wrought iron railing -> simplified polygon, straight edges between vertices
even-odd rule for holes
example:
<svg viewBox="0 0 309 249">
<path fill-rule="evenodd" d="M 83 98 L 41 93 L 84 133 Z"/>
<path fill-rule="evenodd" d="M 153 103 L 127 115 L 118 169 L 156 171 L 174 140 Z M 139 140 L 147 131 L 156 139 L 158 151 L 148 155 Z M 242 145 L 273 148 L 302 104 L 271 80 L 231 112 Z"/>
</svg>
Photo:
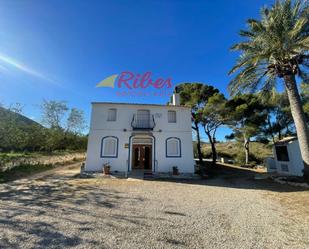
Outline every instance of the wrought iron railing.
<svg viewBox="0 0 309 249">
<path fill-rule="evenodd" d="M 131 125 L 134 131 L 135 130 L 154 130 L 152 129 L 156 126 L 154 116 L 149 114 L 134 114 L 132 120 Z"/>
</svg>

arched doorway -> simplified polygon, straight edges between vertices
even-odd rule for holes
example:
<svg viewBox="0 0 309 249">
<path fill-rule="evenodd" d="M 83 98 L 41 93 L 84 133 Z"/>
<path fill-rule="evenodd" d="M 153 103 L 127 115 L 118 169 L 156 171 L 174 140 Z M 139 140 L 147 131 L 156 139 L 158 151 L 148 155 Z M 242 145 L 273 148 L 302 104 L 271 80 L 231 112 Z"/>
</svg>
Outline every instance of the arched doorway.
<svg viewBox="0 0 309 249">
<path fill-rule="evenodd" d="M 132 160 L 131 162 L 132 170 L 152 170 L 153 149 L 152 142 L 153 142 L 151 137 L 137 137 L 132 139 Z"/>
<path fill-rule="evenodd" d="M 145 146 L 144 149 L 144 169 L 151 170 L 151 146 Z"/>
</svg>

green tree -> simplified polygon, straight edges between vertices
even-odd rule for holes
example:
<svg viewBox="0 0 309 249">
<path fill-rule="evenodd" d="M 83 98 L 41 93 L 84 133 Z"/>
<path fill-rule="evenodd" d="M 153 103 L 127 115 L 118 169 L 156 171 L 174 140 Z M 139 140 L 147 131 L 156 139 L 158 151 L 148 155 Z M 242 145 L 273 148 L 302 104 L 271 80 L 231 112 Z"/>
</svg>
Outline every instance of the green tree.
<svg viewBox="0 0 309 249">
<path fill-rule="evenodd" d="M 299 76 L 307 83 L 309 79 L 307 72 L 309 64 L 309 54 L 308 56 L 309 40 L 308 34 L 309 28 L 309 6 L 307 1 L 299 1 L 284 0 L 276 2 L 271 8 L 263 8 L 261 11 L 261 20 L 248 19 L 248 30 L 240 30 L 240 35 L 245 38 L 245 41 L 238 43 L 231 48 L 241 52 L 238 62 L 229 73 L 239 72 L 230 83 L 229 88 L 232 94 L 242 91 L 249 90 L 255 90 L 261 86 L 267 89 L 271 89 L 275 84 L 277 78 L 282 78 L 288 95 L 291 111 L 295 125 L 300 146 L 302 156 L 305 166 L 304 175 L 309 177 L 309 135 L 304 112 L 296 82 L 296 77 Z"/>
<path fill-rule="evenodd" d="M 274 117 L 274 111 L 276 107 L 276 95 L 277 93 L 274 87 L 271 91 L 262 91 L 258 93 L 258 97 L 260 100 L 261 104 L 263 104 L 265 108 L 267 117 L 265 127 L 262 128 L 263 130 L 264 135 L 266 135 L 266 137 L 270 136 L 274 144 L 275 142 L 275 131 L 274 126 L 272 120 L 273 115 Z"/>
<path fill-rule="evenodd" d="M 62 101 L 56 101 L 50 100 L 52 101 L 43 100 L 43 102 L 41 105 L 42 119 L 42 123 L 45 124 L 48 128 L 55 129 L 62 129 L 63 123 L 62 125 L 62 121 L 66 113 L 69 109 L 67 106 L 66 102 Z"/>
<path fill-rule="evenodd" d="M 264 127 L 262 127 L 262 131 L 266 137 L 271 136 L 273 143 L 278 139 L 282 139 L 282 136 L 285 136 L 293 134 L 294 127 L 293 126 L 293 119 L 291 114 L 290 107 L 288 99 L 286 92 L 278 93 L 274 88 L 270 91 L 262 91 L 258 93 L 258 97 L 260 101 L 264 106 L 267 114 L 267 121 Z"/>
<path fill-rule="evenodd" d="M 69 113 L 68 116 L 66 124 L 66 131 L 76 134 L 80 134 L 85 128 L 86 127 L 85 123 L 84 114 L 82 110 L 79 110 L 75 108 L 72 108 Z"/>
<path fill-rule="evenodd" d="M 48 137 L 47 138 L 47 133 L 48 129 L 45 128 L 38 124 L 32 124 L 26 127 L 25 128 L 25 136 L 26 144 L 25 149 L 29 151 L 40 151 L 45 149 L 46 141 Z"/>
<path fill-rule="evenodd" d="M 261 127 L 265 126 L 265 122 L 267 115 L 265 111 L 265 107 L 261 103 L 256 95 L 252 94 L 237 95 L 226 103 L 226 112 L 227 116 L 226 123 L 233 130 L 233 134 L 231 137 L 243 142 L 244 149 L 245 153 L 245 164 L 249 164 L 250 148 L 250 142 L 251 138 L 257 136 L 261 131 Z"/>
<path fill-rule="evenodd" d="M 196 133 L 197 139 L 197 147 L 199 162 L 202 166 L 203 160 L 201 149 L 201 143 L 199 127 L 203 117 L 203 110 L 209 98 L 210 97 L 219 92 L 220 91 L 212 86 L 200 83 L 183 83 L 175 87 L 175 92 L 180 94 L 180 100 L 181 104 L 187 106 L 191 108 L 192 128 Z"/>
<path fill-rule="evenodd" d="M 5 151 L 12 150 L 22 150 L 26 145 L 26 138 L 27 134 L 25 132 L 25 128 L 22 121 L 20 119 L 21 115 L 23 111 L 23 107 L 20 103 L 11 104 L 7 109 L 1 107 L 0 116 L 0 136 L 1 146 Z"/>
<path fill-rule="evenodd" d="M 70 109 L 64 101 L 48 101 L 44 100 L 41 106 L 42 114 L 42 121 L 49 129 L 45 131 L 47 135 L 46 144 L 45 148 L 49 151 L 66 149 L 74 147 L 75 148 L 72 144 L 73 143 L 83 144 L 83 140 L 81 143 L 80 137 L 83 137 L 82 132 L 85 127 L 85 123 L 83 111 L 79 110 L 75 108 Z"/>
<path fill-rule="evenodd" d="M 43 114 L 44 124 L 48 127 L 44 127 L 38 123 L 26 117 L 22 114 L 24 106 L 18 103 L 10 105 L 8 108 L 0 107 L 0 151 L 39 151 L 43 150 L 48 151 L 70 149 L 74 150 L 79 149 L 85 149 L 87 138 L 82 132 L 85 126 L 83 112 L 75 108 L 70 109 L 66 107 L 65 102 L 48 101 L 44 101 L 43 106 Z"/>
<path fill-rule="evenodd" d="M 222 125 L 223 125 L 226 120 L 227 115 L 226 114 L 226 100 L 223 94 L 217 93 L 214 94 L 214 95 L 210 97 L 204 107 L 202 120 L 201 121 L 202 125 L 210 143 L 212 152 L 212 165 L 215 166 L 216 164 L 217 155 L 216 146 L 216 132 L 218 128 Z"/>
</svg>

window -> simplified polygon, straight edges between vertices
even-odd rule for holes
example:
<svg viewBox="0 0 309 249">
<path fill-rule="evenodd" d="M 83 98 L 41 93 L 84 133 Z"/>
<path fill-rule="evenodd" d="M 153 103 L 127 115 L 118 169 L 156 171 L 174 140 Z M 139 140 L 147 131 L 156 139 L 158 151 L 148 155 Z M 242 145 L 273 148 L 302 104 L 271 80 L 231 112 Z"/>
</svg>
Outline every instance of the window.
<svg viewBox="0 0 309 249">
<path fill-rule="evenodd" d="M 137 127 L 140 128 L 149 128 L 150 126 L 150 111 L 148 110 L 139 110 L 138 109 L 136 118 L 137 123 Z"/>
<path fill-rule="evenodd" d="M 116 116 L 117 110 L 115 109 L 109 109 L 108 112 L 107 121 L 116 121 Z"/>
<path fill-rule="evenodd" d="M 168 123 L 176 123 L 176 111 L 168 111 Z"/>
<path fill-rule="evenodd" d="M 181 157 L 181 142 L 179 138 L 170 138 L 166 139 L 166 157 Z"/>
<path fill-rule="evenodd" d="M 289 161 L 288 150 L 287 151 L 287 146 L 277 146 L 275 147 L 276 151 L 277 159 L 279 161 Z"/>
<path fill-rule="evenodd" d="M 114 158 L 118 157 L 118 139 L 117 137 L 109 136 L 110 137 L 105 137 L 102 139 L 101 148 L 101 157 L 105 157 Z"/>
</svg>

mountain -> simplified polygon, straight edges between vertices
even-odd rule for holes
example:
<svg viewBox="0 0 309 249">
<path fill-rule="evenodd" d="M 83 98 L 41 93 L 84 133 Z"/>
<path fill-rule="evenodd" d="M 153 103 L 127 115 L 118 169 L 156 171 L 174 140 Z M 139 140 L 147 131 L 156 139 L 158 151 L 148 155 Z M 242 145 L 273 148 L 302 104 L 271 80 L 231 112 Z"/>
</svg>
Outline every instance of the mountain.
<svg viewBox="0 0 309 249">
<path fill-rule="evenodd" d="M 33 126 L 31 125 L 37 126 L 42 128 L 44 127 L 37 122 L 21 114 L 13 112 L 13 111 L 0 107 L 0 124 L 1 126 L 12 122 L 17 126 L 21 128 L 24 128 L 28 126 Z"/>
<path fill-rule="evenodd" d="M 0 107 L 0 152 L 29 150 L 34 150 L 41 147 L 44 131 L 44 127 L 38 123 L 31 119 L 23 115 L 19 114 L 7 109 Z"/>
</svg>

